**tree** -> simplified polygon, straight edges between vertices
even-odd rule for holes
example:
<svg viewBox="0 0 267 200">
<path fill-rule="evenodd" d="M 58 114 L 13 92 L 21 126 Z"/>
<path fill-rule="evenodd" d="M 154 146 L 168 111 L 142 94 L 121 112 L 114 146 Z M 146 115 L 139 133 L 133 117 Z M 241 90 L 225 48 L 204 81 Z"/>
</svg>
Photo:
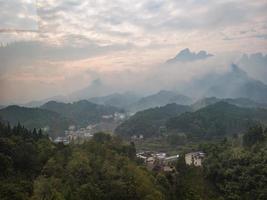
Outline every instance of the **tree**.
<svg viewBox="0 0 267 200">
<path fill-rule="evenodd" d="M 255 125 L 257 126 L 250 127 L 247 132 L 243 135 L 243 145 L 246 147 L 250 147 L 258 143 L 261 143 L 265 141 L 266 137 L 264 133 L 264 127 L 263 129 L 262 125 Z"/>
</svg>

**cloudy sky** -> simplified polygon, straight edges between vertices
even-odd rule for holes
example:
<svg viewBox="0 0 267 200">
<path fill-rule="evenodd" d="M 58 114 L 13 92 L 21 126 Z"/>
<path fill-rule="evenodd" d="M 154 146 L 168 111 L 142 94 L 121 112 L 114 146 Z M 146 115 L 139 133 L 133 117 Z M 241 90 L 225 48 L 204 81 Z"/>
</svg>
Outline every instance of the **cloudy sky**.
<svg viewBox="0 0 267 200">
<path fill-rule="evenodd" d="M 158 67 L 167 60 L 173 57 L 182 49 L 189 48 L 195 52 L 203 50 L 220 57 L 212 63 L 202 63 L 202 68 L 194 68 L 190 67 L 177 70 L 175 76 L 170 68 L 164 75 L 165 79 L 157 79 L 153 81 L 167 82 L 169 75 L 178 80 L 189 79 L 197 74 L 203 74 L 205 70 L 219 69 L 220 65 L 214 67 L 214 63 L 228 55 L 251 54 L 258 52 L 267 53 L 267 1 L 262 0 L 127 0 L 10 0 L 0 0 L 0 91 L 0 103 L 5 104 L 31 101 L 57 95 L 65 95 L 87 86 L 95 79 L 100 79 L 108 84 L 118 87 L 122 85 L 133 86 L 152 78 L 149 74 L 153 74 L 153 77 L 161 77 L 162 69 Z M 225 63 L 234 62 L 235 57 L 227 56 Z M 151 81 L 151 87 L 155 83 Z"/>
</svg>

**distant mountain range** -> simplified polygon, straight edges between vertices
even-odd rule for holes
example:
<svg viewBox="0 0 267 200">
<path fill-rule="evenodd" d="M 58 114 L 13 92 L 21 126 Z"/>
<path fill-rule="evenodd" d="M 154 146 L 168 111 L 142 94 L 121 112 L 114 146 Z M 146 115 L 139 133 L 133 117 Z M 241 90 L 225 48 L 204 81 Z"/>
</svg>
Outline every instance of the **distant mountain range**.
<svg viewBox="0 0 267 200">
<path fill-rule="evenodd" d="M 118 93 L 114 93 L 99 79 L 94 80 L 89 86 L 81 90 L 66 96 L 57 96 L 47 99 L 39 101 L 35 101 L 21 105 L 27 107 L 37 107 L 49 101 L 53 100 L 61 102 L 71 102 L 86 99 L 97 104 L 108 105 L 120 108 L 123 108 L 132 112 L 136 112 L 142 110 L 158 106 L 163 106 L 169 103 L 175 103 L 183 105 L 187 105 L 192 103 L 191 97 L 197 99 L 205 97 L 214 97 L 226 99 L 231 98 L 246 98 L 260 104 L 265 104 L 267 101 L 267 86 L 264 82 L 251 78 L 245 71 L 235 64 L 232 64 L 229 71 L 222 73 L 211 73 L 187 83 L 184 87 L 182 85 L 179 91 L 183 91 L 180 95 L 176 92 L 163 90 L 157 93 L 142 97 L 132 92 Z"/>
<path fill-rule="evenodd" d="M 187 95 L 192 96 L 196 98 L 207 97 L 214 97 L 226 99 L 229 98 L 244 98 L 249 99 L 257 103 L 266 104 L 267 100 L 267 85 L 260 81 L 249 77 L 247 73 L 235 64 L 232 64 L 229 71 L 225 73 L 211 73 L 206 75 L 201 78 L 195 80 L 188 84 L 188 86 L 184 89 L 183 93 Z"/>
<path fill-rule="evenodd" d="M 218 76 L 208 89 L 205 96 L 213 96 L 221 98 L 247 98 L 259 103 L 266 103 L 267 101 L 267 85 L 260 81 L 253 79 L 248 76 L 246 72 L 239 68 L 237 65 L 233 64 L 231 67 L 231 71 L 225 74 Z"/>
<path fill-rule="evenodd" d="M 130 106 L 132 104 L 138 101 L 141 97 L 131 92 L 127 92 L 125 93 L 115 93 L 110 95 L 98 97 L 93 97 L 88 99 L 89 101 L 97 104 L 106 105 L 112 106 L 120 108 L 126 108 Z"/>
<path fill-rule="evenodd" d="M 101 79 L 95 79 L 86 87 L 80 90 L 74 92 L 67 96 L 67 99 L 69 99 L 69 101 L 76 101 L 84 99 L 88 99 L 94 97 L 99 97 L 108 94 L 112 93 L 111 92 L 111 88 L 104 84 Z"/>
<path fill-rule="evenodd" d="M 166 61 L 166 63 L 170 64 L 178 62 L 192 62 L 194 61 L 206 59 L 213 56 L 213 55 L 206 52 L 207 51 L 202 50 L 197 53 L 189 51 L 191 50 L 187 48 L 182 50 L 181 50 L 175 57 Z"/>
<path fill-rule="evenodd" d="M 56 96 L 48 98 L 45 99 L 32 101 L 22 104 L 19 105 L 23 107 L 35 108 L 39 107 L 48 102 L 51 101 L 63 102 L 67 101 L 67 98 L 64 96 Z"/>
<path fill-rule="evenodd" d="M 131 112 L 135 112 L 155 107 L 167 105 L 166 104 L 174 103 L 182 105 L 188 105 L 192 103 L 192 99 L 191 98 L 184 95 L 182 95 L 172 91 L 171 91 L 162 90 L 158 92 L 144 97 L 141 97 L 131 92 L 123 93 L 115 93 L 110 95 L 98 97 L 89 98 L 88 100 L 97 104 L 108 105 L 124 109 Z"/>
<path fill-rule="evenodd" d="M 198 110 L 212 104 L 214 104 L 218 102 L 226 102 L 231 104 L 234 105 L 241 107 L 254 108 L 267 108 L 267 104 L 264 104 L 258 103 L 246 98 L 238 98 L 234 99 L 230 98 L 226 99 L 221 99 L 214 97 L 206 97 L 208 98 L 204 98 L 197 101 L 191 105 L 192 110 Z"/>
<path fill-rule="evenodd" d="M 143 110 L 155 107 L 163 106 L 167 104 L 174 103 L 182 105 L 188 105 L 192 103 L 192 99 L 191 98 L 177 93 L 172 91 L 160 90 L 158 93 L 147 96 L 142 98 L 138 101 L 129 106 L 129 110 L 134 112 Z"/>
<path fill-rule="evenodd" d="M 243 69 L 252 77 L 257 79 L 267 84 L 266 73 L 267 75 L 267 57 L 266 53 L 265 55 L 261 53 L 255 53 L 253 54 L 243 54 L 241 58 L 237 61 L 237 64 Z"/>
</svg>

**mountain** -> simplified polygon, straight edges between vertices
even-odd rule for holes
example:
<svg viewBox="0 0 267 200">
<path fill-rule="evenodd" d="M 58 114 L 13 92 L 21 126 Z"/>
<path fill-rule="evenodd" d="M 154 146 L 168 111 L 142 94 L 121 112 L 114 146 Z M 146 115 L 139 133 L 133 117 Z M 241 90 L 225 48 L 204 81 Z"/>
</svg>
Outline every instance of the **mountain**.
<svg viewBox="0 0 267 200">
<path fill-rule="evenodd" d="M 237 62 L 239 66 L 247 72 L 250 76 L 263 82 L 266 84 L 267 84 L 266 73 L 267 75 L 267 55 L 259 52 L 260 53 L 248 54 L 243 54 L 239 60 Z"/>
<path fill-rule="evenodd" d="M 91 123 L 95 123 L 99 122 L 102 118 L 103 115 L 110 115 L 115 113 L 116 112 L 122 112 L 122 110 L 111 106 L 100 105 L 84 100 L 75 102 L 71 103 L 64 103 L 53 101 L 48 102 L 42 106 L 40 107 L 43 109 L 49 110 L 57 113 L 65 117 L 70 119 L 75 122 L 75 124 L 83 126 L 89 125 L 87 124 Z"/>
<path fill-rule="evenodd" d="M 121 124 L 116 128 L 115 133 L 116 133 L 124 137 L 130 137 L 137 134 L 141 134 L 145 137 L 147 137 L 156 136 L 160 134 L 160 127 L 164 125 L 167 119 L 176 116 L 180 114 L 191 110 L 189 106 L 179 105 L 172 103 L 174 104 L 169 104 L 162 107 L 158 107 L 145 110 L 138 112 L 127 120 Z"/>
<path fill-rule="evenodd" d="M 246 72 L 239 68 L 237 65 L 233 64 L 231 67 L 231 71 L 227 73 L 217 77 L 218 78 L 214 81 L 213 81 L 211 85 L 206 92 L 205 96 L 213 96 L 221 98 L 247 98 L 259 103 L 266 103 L 267 101 L 267 85 L 260 81 L 253 79 L 248 76 Z"/>
<path fill-rule="evenodd" d="M 245 98 L 241 98 L 231 99 L 232 98 L 225 99 L 221 99 L 214 97 L 206 97 L 208 98 L 204 98 L 197 101 L 193 104 L 191 106 L 194 111 L 198 110 L 207 106 L 221 101 L 226 102 L 230 104 L 231 104 L 242 107 L 253 108 L 267 108 L 267 104 L 264 104 L 258 103 L 249 99 Z"/>
<path fill-rule="evenodd" d="M 100 79 L 95 79 L 86 87 L 80 90 L 74 92 L 67 96 L 70 101 L 77 101 L 83 99 L 89 99 L 89 98 L 102 96 L 111 93 L 110 91 L 110 87 L 109 87 Z"/>
<path fill-rule="evenodd" d="M 191 50 L 187 48 L 182 50 L 173 58 L 168 60 L 167 59 L 167 63 L 172 64 L 170 63 L 183 62 L 191 62 L 193 61 L 206 59 L 213 56 L 212 54 L 207 53 L 207 52 L 202 50 L 197 53 L 189 51 Z"/>
<path fill-rule="evenodd" d="M 141 98 L 140 100 L 133 104 L 129 106 L 129 110 L 132 111 L 137 111 L 144 110 L 150 108 L 161 106 L 163 106 L 167 104 L 174 103 L 182 105 L 188 105 L 192 103 L 192 99 L 186 96 L 170 91 L 160 90 L 158 93 Z"/>
<path fill-rule="evenodd" d="M 226 102 L 219 102 L 205 107 L 195 112 L 188 112 L 176 117 L 169 119 L 166 123 L 167 130 L 170 132 L 181 132 L 185 133 L 189 136 L 205 138 L 220 136 L 224 136 L 230 134 L 237 134 L 245 130 L 249 126 L 259 121 L 263 123 L 267 122 L 267 109 L 251 108 L 244 108 L 233 105 Z"/>
<path fill-rule="evenodd" d="M 56 101 L 63 102 L 68 101 L 67 97 L 65 96 L 52 96 L 54 97 L 45 98 L 47 99 L 37 100 L 32 101 L 19 105 L 23 107 L 36 108 L 41 106 L 47 102 L 52 101 Z"/>
<path fill-rule="evenodd" d="M 98 104 L 107 105 L 116 107 L 121 108 L 125 108 L 134 103 L 140 99 L 140 97 L 136 95 L 135 94 L 130 92 L 125 92 L 127 93 L 115 93 L 110 95 L 98 97 L 93 97 L 89 99 L 87 99 L 91 102 Z"/>
<path fill-rule="evenodd" d="M 0 110 L 0 116 L 4 121 L 8 121 L 12 126 L 16 125 L 20 123 L 27 128 L 31 129 L 36 128 L 49 128 L 48 132 L 51 136 L 63 134 L 64 130 L 66 130 L 68 127 L 72 122 L 72 121 L 68 119 L 63 117 L 57 113 L 51 111 L 38 108 L 29 108 L 17 106 L 9 106 L 5 108 Z"/>
</svg>

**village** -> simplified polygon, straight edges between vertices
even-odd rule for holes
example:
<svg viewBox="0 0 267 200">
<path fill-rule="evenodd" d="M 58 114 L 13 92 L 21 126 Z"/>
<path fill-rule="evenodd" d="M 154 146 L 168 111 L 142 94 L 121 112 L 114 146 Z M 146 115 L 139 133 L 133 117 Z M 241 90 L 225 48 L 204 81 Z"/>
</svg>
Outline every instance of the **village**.
<svg viewBox="0 0 267 200">
<path fill-rule="evenodd" d="M 90 124 L 85 127 L 78 127 L 74 125 L 70 125 L 67 130 L 64 131 L 64 136 L 60 136 L 53 140 L 54 143 L 61 143 L 65 144 L 74 143 L 82 143 L 87 140 L 90 140 L 94 135 L 96 133 L 100 131 L 108 132 L 112 132 L 116 124 L 126 119 L 128 116 L 122 113 L 115 113 L 111 115 L 103 115 L 101 123 L 94 124 Z M 150 151 L 141 151 L 136 154 L 137 158 L 145 165 L 148 170 L 168 172 L 175 172 L 175 163 L 179 158 L 181 159 L 179 154 L 172 155 L 168 155 L 168 154 L 164 152 Z M 202 167 L 202 162 L 206 154 L 200 151 L 190 152 L 185 154 L 184 158 L 186 164 L 191 166 Z M 144 137 L 141 133 L 136 135 L 132 135 L 130 139 L 135 142 L 140 142 L 144 140 Z"/>
<path fill-rule="evenodd" d="M 89 124 L 85 127 L 79 127 L 75 125 L 70 125 L 67 130 L 64 131 L 64 136 L 60 136 L 54 139 L 53 142 L 56 143 L 61 143 L 68 144 L 72 142 L 80 143 L 93 137 L 94 133 L 99 132 L 113 132 L 113 131 L 118 124 L 119 123 L 124 120 L 128 117 L 127 113 L 121 113 L 115 112 L 114 114 L 106 115 L 101 116 L 102 120 L 98 123 L 93 124 Z"/>
</svg>

